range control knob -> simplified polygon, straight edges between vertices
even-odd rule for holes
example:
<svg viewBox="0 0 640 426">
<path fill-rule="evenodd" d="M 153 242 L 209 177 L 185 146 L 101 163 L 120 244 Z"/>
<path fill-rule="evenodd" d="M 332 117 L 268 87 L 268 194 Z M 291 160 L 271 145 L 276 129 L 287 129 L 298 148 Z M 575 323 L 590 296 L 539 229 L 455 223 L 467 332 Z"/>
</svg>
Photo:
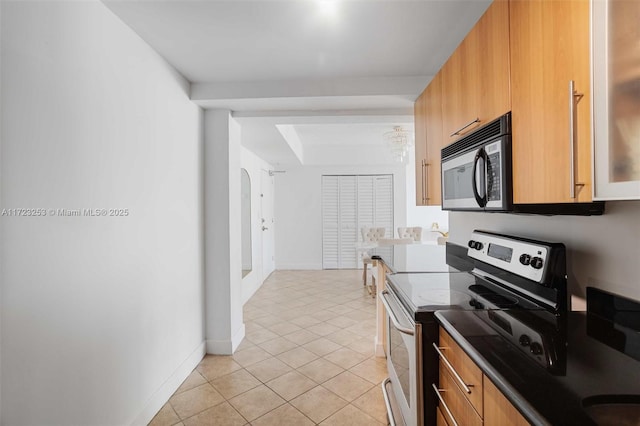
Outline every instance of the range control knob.
<svg viewBox="0 0 640 426">
<path fill-rule="evenodd" d="M 484 246 L 483 247 L 483 243 L 479 242 L 476 242 L 475 245 L 475 249 L 478 250 L 482 250 Z"/>
<path fill-rule="evenodd" d="M 531 256 L 527 254 L 522 254 L 519 258 L 520 263 L 524 265 L 529 265 L 531 261 Z"/>
<path fill-rule="evenodd" d="M 530 262 L 531 266 L 535 269 L 541 269 L 543 265 L 543 259 L 539 257 L 533 257 Z"/>
<path fill-rule="evenodd" d="M 519 341 L 520 345 L 523 346 L 528 346 L 531 344 L 531 340 L 530 337 L 524 334 L 520 336 Z"/>
<path fill-rule="evenodd" d="M 469 240 L 468 245 L 469 248 L 475 248 L 476 241 L 472 240 Z"/>
<path fill-rule="evenodd" d="M 480 302 L 474 299 L 473 299 L 469 301 L 469 305 L 477 309 L 483 309 L 484 307 L 484 305 Z"/>
<path fill-rule="evenodd" d="M 539 355 L 542 354 L 543 350 L 542 345 L 536 342 L 532 342 L 530 346 L 530 352 L 535 355 Z"/>
</svg>

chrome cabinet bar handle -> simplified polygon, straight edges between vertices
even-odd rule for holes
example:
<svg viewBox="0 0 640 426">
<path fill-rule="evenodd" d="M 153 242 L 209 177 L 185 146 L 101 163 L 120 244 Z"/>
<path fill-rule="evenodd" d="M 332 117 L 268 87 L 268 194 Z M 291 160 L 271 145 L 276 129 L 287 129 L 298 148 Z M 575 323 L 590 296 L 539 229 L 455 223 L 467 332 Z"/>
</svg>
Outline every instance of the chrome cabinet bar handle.
<svg viewBox="0 0 640 426">
<path fill-rule="evenodd" d="M 425 204 L 425 159 L 421 160 L 421 177 L 422 189 L 421 187 L 422 193 L 422 204 Z"/>
<path fill-rule="evenodd" d="M 384 400 L 386 407 L 388 415 L 389 421 L 390 426 L 396 426 L 395 420 L 391 409 L 391 405 L 389 396 L 386 387 L 387 384 L 390 383 L 390 378 L 386 378 L 381 384 Z"/>
<path fill-rule="evenodd" d="M 452 414 L 446 403 L 440 394 L 440 392 L 441 392 L 445 391 L 438 388 L 435 384 L 431 384 L 442 406 L 453 423 L 453 426 L 458 426 L 458 424 Z"/>
<path fill-rule="evenodd" d="M 479 123 L 481 120 L 479 118 L 475 118 L 474 120 L 466 124 L 456 131 L 449 136 L 452 137 L 453 137 L 460 134 L 463 130 L 476 123 Z"/>
<path fill-rule="evenodd" d="M 387 290 L 382 290 L 380 300 L 381 300 L 395 328 L 400 332 L 409 335 L 415 335 L 415 330 L 410 328 L 405 327 L 400 324 L 396 316 L 394 311 L 390 307 L 387 301 L 385 295 L 389 294 Z"/>
<path fill-rule="evenodd" d="M 569 150 L 570 170 L 570 198 L 575 199 L 576 197 L 575 186 L 584 186 L 584 184 L 578 183 L 575 182 L 575 109 L 576 103 L 580 101 L 585 94 L 575 92 L 575 82 L 571 79 L 569 82 L 569 144 L 570 152 Z"/>
<path fill-rule="evenodd" d="M 429 164 L 425 159 L 424 168 L 424 184 L 423 186 L 425 194 L 425 203 L 426 205 L 429 199 L 428 188 L 428 170 Z"/>
<path fill-rule="evenodd" d="M 474 386 L 472 385 L 467 385 L 461 377 L 446 358 L 440 347 L 433 343 L 432 344 L 439 356 L 445 364 L 446 366 L 465 391 L 469 394 L 473 391 L 469 388 Z"/>
</svg>

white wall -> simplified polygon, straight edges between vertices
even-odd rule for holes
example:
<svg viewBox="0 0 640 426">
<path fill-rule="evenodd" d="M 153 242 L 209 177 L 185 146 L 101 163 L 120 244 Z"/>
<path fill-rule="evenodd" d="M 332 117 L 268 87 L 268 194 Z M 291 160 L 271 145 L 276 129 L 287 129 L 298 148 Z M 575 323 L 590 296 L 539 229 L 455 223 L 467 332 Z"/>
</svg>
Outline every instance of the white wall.
<svg viewBox="0 0 640 426">
<path fill-rule="evenodd" d="M 241 184 L 240 180 L 241 166 L 241 126 L 232 118 L 229 110 L 208 110 L 204 113 L 204 139 L 205 241 L 205 312 L 207 353 L 214 354 L 229 355 L 233 353 L 243 339 L 245 333 L 242 308 L 242 274 L 241 221 L 239 213 L 241 208 Z"/>
<path fill-rule="evenodd" d="M 368 166 L 320 167 L 306 166 L 286 168 L 286 173 L 276 175 L 275 186 L 275 221 L 277 228 L 275 236 L 275 251 L 276 269 L 322 269 L 322 230 L 321 175 L 341 175 L 394 174 L 394 206 L 395 228 L 406 225 L 406 171 L 403 165 L 397 166 Z"/>
<path fill-rule="evenodd" d="M 2 145 L 3 132 L 2 119 L 2 102 L 0 101 L 0 212 L 4 206 L 2 192 Z M 4 276 L 2 248 L 2 242 L 4 239 L 2 232 L 2 226 L 0 221 L 0 309 L 2 306 L 2 290 L 4 286 Z M 2 362 L 2 316 L 0 312 L 0 424 L 2 424 L 2 368 L 1 370 Z M 2 88 L 2 55 L 0 55 L 0 99 L 3 99 Z M 0 1 L 0 26 L 2 22 L 2 4 Z M 0 45 L 1 47 L 2 33 L 0 27 Z"/>
<path fill-rule="evenodd" d="M 242 303 L 244 304 L 255 292 L 262 284 L 265 278 L 267 278 L 263 272 L 263 261 L 262 252 L 263 246 L 261 225 L 261 176 L 262 170 L 273 170 L 273 167 L 252 152 L 245 148 L 242 148 L 241 155 L 241 165 L 249 174 L 251 181 L 251 224 L 252 246 L 252 261 L 253 259 L 252 271 L 242 279 Z"/>
<path fill-rule="evenodd" d="M 586 286 L 593 286 L 640 300 L 640 201 L 607 202 L 604 216 L 581 217 L 575 216 L 544 216 L 454 212 L 450 213 L 451 241 L 466 245 L 470 232 L 474 229 L 482 229 L 525 236 L 548 241 L 564 243 L 567 247 L 568 283 L 570 293 L 585 297 Z"/>
<path fill-rule="evenodd" d="M 204 354 L 202 227 L 202 111 L 188 99 L 188 83 L 100 2 L 2 2 L 2 110 L 1 207 L 50 209 L 117 208 L 129 210 L 127 217 L 2 217 L 2 388 L 2 425 L 113 425 L 146 424 Z"/>
</svg>

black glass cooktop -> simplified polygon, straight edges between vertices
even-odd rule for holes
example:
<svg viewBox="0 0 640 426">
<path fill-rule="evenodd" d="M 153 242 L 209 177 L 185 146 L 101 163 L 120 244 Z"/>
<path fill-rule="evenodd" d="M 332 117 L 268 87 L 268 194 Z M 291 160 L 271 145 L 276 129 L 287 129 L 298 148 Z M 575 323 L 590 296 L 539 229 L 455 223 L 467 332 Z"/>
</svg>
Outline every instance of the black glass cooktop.
<svg viewBox="0 0 640 426">
<path fill-rule="evenodd" d="M 640 303 L 593 289 L 588 289 L 588 312 L 571 312 L 555 317 L 509 310 L 497 311 L 498 321 L 486 312 L 453 310 L 437 312 L 436 317 L 491 379 L 533 424 L 585 425 L 602 424 L 640 424 Z"/>
<path fill-rule="evenodd" d="M 419 320 L 426 316 L 432 315 L 436 310 L 480 310 L 501 309 L 524 310 L 541 310 L 539 306 L 497 285 L 491 283 L 471 273 L 458 271 L 446 273 L 423 273 L 393 274 L 387 276 L 389 285 L 408 311 L 413 313 L 414 319 Z"/>
</svg>

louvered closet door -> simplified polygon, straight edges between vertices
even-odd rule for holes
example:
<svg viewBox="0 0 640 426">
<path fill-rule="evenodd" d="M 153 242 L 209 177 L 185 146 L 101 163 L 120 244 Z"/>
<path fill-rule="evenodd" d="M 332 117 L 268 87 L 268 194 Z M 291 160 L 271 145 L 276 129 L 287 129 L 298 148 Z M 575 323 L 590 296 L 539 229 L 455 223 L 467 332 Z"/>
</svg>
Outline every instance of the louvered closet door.
<svg viewBox="0 0 640 426">
<path fill-rule="evenodd" d="M 357 194 L 358 202 L 358 228 L 367 227 L 376 227 L 375 212 L 374 176 L 358 176 L 358 190 Z M 361 240 L 361 235 L 358 239 Z"/>
<path fill-rule="evenodd" d="M 374 222 L 376 227 L 385 227 L 385 238 L 394 238 L 398 237 L 394 233 L 393 187 L 393 179 L 392 175 L 384 175 L 380 176 L 372 176 L 374 207 Z M 391 247 L 382 247 L 377 250 L 383 258 L 388 259 L 393 263 L 393 251 Z"/>
<path fill-rule="evenodd" d="M 377 227 L 385 227 L 385 238 L 395 238 L 394 231 L 393 193 L 393 177 L 390 175 L 386 175 L 382 176 L 374 176 L 375 223 Z"/>
<path fill-rule="evenodd" d="M 339 236 L 339 251 L 338 268 L 345 269 L 357 268 L 356 245 L 358 241 L 358 217 L 357 194 L 357 183 L 356 176 L 341 176 L 339 182 L 339 227 L 340 231 Z"/>
<path fill-rule="evenodd" d="M 372 175 L 370 176 L 322 176 L 323 257 L 323 268 L 328 269 L 345 268 L 356 268 L 361 266 L 355 247 L 360 238 L 360 227 L 385 227 L 387 238 L 393 238 L 393 179 L 391 175 Z"/>
<path fill-rule="evenodd" d="M 323 239 L 323 269 L 337 269 L 339 264 L 338 260 L 339 258 L 339 232 L 338 228 L 339 206 L 338 196 L 339 192 L 339 176 L 322 176 L 322 207 Z"/>
</svg>

